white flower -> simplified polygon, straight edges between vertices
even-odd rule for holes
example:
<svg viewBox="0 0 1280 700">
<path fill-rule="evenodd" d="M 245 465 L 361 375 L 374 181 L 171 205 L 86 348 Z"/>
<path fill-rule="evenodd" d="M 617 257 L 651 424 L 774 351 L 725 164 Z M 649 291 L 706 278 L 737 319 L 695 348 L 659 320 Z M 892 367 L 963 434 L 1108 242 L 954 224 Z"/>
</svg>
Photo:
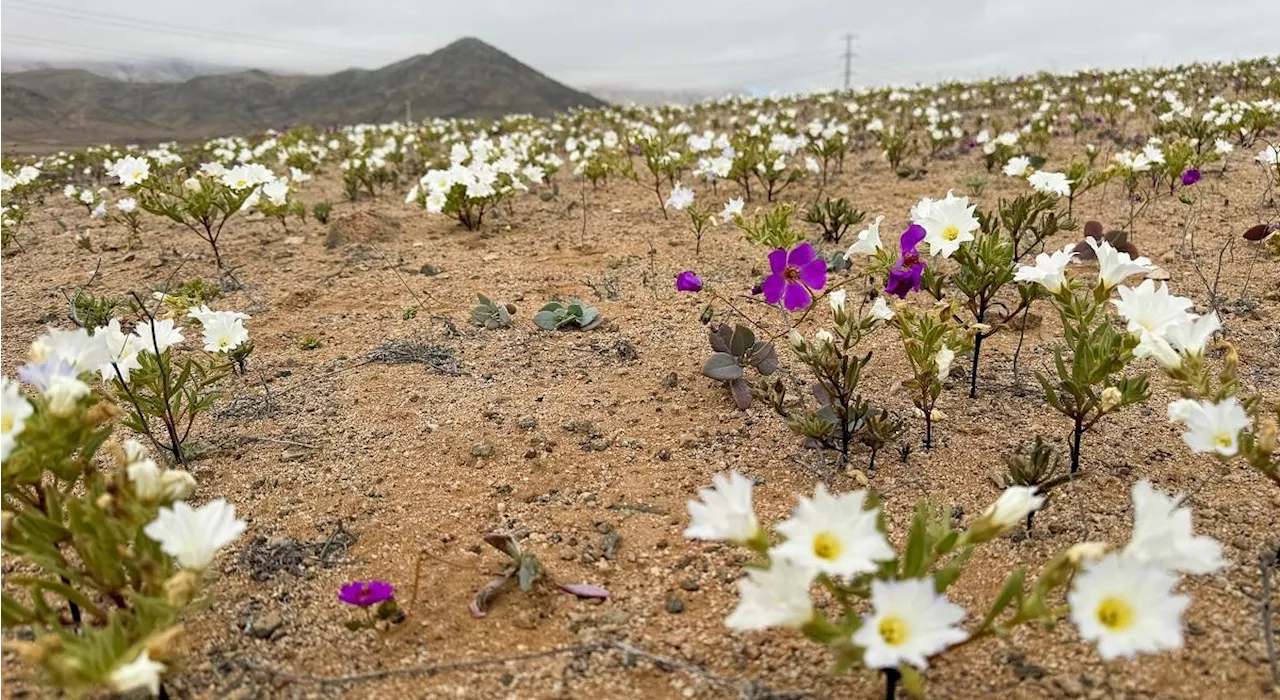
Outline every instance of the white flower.
<svg viewBox="0 0 1280 700">
<path fill-rule="evenodd" d="M 776 527 L 786 540 L 774 548 L 772 553 L 775 557 L 788 559 L 809 568 L 834 576 L 848 576 L 875 571 L 878 562 L 891 559 L 896 555 L 877 526 L 879 508 L 865 509 L 865 491 L 858 491 L 832 496 L 823 484 L 819 484 L 813 498 L 801 498 L 790 518 Z"/>
<path fill-rule="evenodd" d="M 184 568 L 201 570 L 206 568 L 220 549 L 240 536 L 246 528 L 245 522 L 235 518 L 235 508 L 220 498 L 194 510 L 184 501 L 175 502 L 171 507 L 162 507 L 154 520 L 144 528 L 144 533 L 159 544 L 164 552 L 178 561 Z"/>
<path fill-rule="evenodd" d="M 1114 287 L 1128 277 L 1135 274 L 1148 274 L 1156 268 L 1147 257 L 1132 259 L 1128 253 L 1120 252 L 1104 240 L 1100 243 L 1091 237 L 1087 237 L 1086 242 L 1095 252 L 1099 265 L 1099 281 L 1108 289 Z"/>
<path fill-rule="evenodd" d="M 527 164 L 521 171 L 522 176 L 534 183 L 541 183 L 545 177 L 545 171 L 541 166 L 534 164 Z"/>
<path fill-rule="evenodd" d="M 974 232 L 980 225 L 974 214 L 976 206 L 969 204 L 967 197 L 956 197 L 949 191 L 946 198 L 925 205 L 923 200 L 913 211 L 912 222 L 922 226 L 926 232 L 924 240 L 930 246 L 930 255 L 949 257 L 965 242 L 974 240 Z"/>
<path fill-rule="evenodd" d="M 1039 509 L 1043 506 L 1045 499 L 1037 494 L 1037 488 L 1033 486 L 1010 486 L 983 512 L 980 519 L 999 533 L 1023 522 L 1030 513 Z"/>
<path fill-rule="evenodd" d="M 753 482 L 736 471 L 712 476 L 713 488 L 701 488 L 698 493 L 701 502 L 691 500 L 687 503 L 692 522 L 684 532 L 684 536 L 691 539 L 720 540 L 743 543 L 757 536 L 761 530 L 752 505 Z"/>
<path fill-rule="evenodd" d="M 891 320 L 895 316 L 895 312 L 889 306 L 883 296 L 878 296 L 868 312 L 872 317 L 885 321 Z"/>
<path fill-rule="evenodd" d="M 1192 514 L 1189 508 L 1179 506 L 1180 498 L 1170 496 L 1156 490 L 1148 480 L 1143 479 L 1133 485 L 1134 523 L 1132 537 L 1123 553 L 1166 570 L 1198 575 L 1214 573 L 1224 566 L 1221 544 L 1211 537 L 1194 535 L 1192 531 Z"/>
<path fill-rule="evenodd" d="M 56 416 L 63 417 L 69 416 L 75 409 L 80 399 L 89 394 L 91 388 L 77 377 L 69 375 L 57 375 L 49 377 L 47 385 L 42 393 L 48 403 L 50 413 Z"/>
<path fill-rule="evenodd" d="M 1152 280 L 1145 280 L 1136 288 L 1122 286 L 1118 287 L 1119 299 L 1111 300 L 1119 315 L 1127 321 L 1127 329 L 1129 333 L 1141 337 L 1147 335 L 1163 337 L 1170 327 L 1187 322 L 1187 310 L 1193 306 L 1193 302 L 1188 298 L 1175 296 L 1169 293 L 1167 283 L 1162 283 L 1158 289 Z"/>
<path fill-rule="evenodd" d="M 1180 321 L 1166 329 L 1164 336 L 1167 341 L 1175 348 L 1190 355 L 1197 356 L 1203 353 L 1204 348 L 1215 332 L 1221 328 L 1221 323 L 1216 311 L 1204 316 L 1193 316 L 1189 314 Z"/>
<path fill-rule="evenodd" d="M 295 167 L 291 166 L 289 179 L 293 182 L 300 183 L 308 181 L 312 179 L 311 175 Z"/>
<path fill-rule="evenodd" d="M 851 641 L 864 649 L 863 663 L 869 668 L 896 668 L 904 662 L 921 669 L 928 667 L 927 657 L 967 639 L 969 634 L 957 626 L 966 614 L 965 610 L 936 592 L 934 581 L 930 578 L 893 581 L 872 580 L 870 603 L 874 610 L 863 617 L 863 622 Z"/>
<path fill-rule="evenodd" d="M 1068 196 L 1071 192 L 1071 183 L 1065 174 L 1056 172 L 1037 171 L 1028 178 L 1028 182 L 1037 192 L 1062 196 Z"/>
<path fill-rule="evenodd" d="M 130 198 L 125 198 L 118 201 L 116 205 L 118 210 L 124 213 L 129 213 L 135 211 L 137 206 L 137 202 L 136 199 Z"/>
<path fill-rule="evenodd" d="M 1228 141 L 1218 137 L 1215 141 L 1214 148 L 1217 153 L 1224 155 L 1231 153 L 1234 149 L 1233 145 Z"/>
<path fill-rule="evenodd" d="M 145 446 L 139 441 L 130 437 L 121 444 L 125 455 L 125 464 L 127 465 L 140 460 L 148 458 L 148 452 Z"/>
<path fill-rule="evenodd" d="M 95 193 L 90 189 L 86 188 L 79 193 L 78 198 L 81 203 L 88 205 L 93 204 L 96 198 Z"/>
<path fill-rule="evenodd" d="M 97 219 L 101 219 L 105 217 L 107 212 L 105 202 L 100 202 L 90 211 L 91 218 Z"/>
<path fill-rule="evenodd" d="M 113 690 L 120 693 L 126 693 L 145 688 L 154 696 L 158 696 L 160 692 L 161 675 L 166 669 L 165 665 L 150 659 L 149 651 L 144 649 L 133 662 L 112 669 L 108 679 Z"/>
<path fill-rule="evenodd" d="M 744 208 L 744 200 L 740 197 L 729 200 L 725 205 L 720 214 L 720 217 L 723 222 L 728 223 L 732 221 L 734 217 L 741 214 Z"/>
<path fill-rule="evenodd" d="M 1011 177 L 1025 177 L 1031 166 L 1030 158 L 1023 156 L 1015 156 L 1008 160 L 1003 169 L 1004 174 Z"/>
<path fill-rule="evenodd" d="M 881 214 L 865 229 L 858 233 L 856 242 L 851 245 L 845 254 L 848 259 L 858 254 L 873 255 L 882 248 L 879 229 L 880 224 L 885 217 Z"/>
<path fill-rule="evenodd" d="M 844 311 L 845 307 L 847 294 L 846 290 L 841 289 L 833 291 L 828 294 L 828 299 L 833 312 L 839 313 Z"/>
<path fill-rule="evenodd" d="M 289 192 L 289 186 L 287 181 L 278 179 L 267 183 L 261 188 L 261 194 L 266 197 L 271 204 L 278 207 L 286 205 Z"/>
<path fill-rule="evenodd" d="M 1185 423 L 1187 429 L 1181 436 L 1192 452 L 1199 453 L 1213 452 L 1223 457 L 1232 457 L 1238 452 L 1239 432 L 1251 425 L 1251 420 L 1243 407 L 1235 397 L 1230 397 L 1219 403 L 1181 399 L 1170 404 L 1168 410 L 1169 420 Z"/>
<path fill-rule="evenodd" d="M 112 167 L 110 173 L 118 178 L 121 185 L 125 187 L 129 187 L 139 184 L 147 179 L 150 173 L 150 164 L 148 159 L 131 156 L 126 156 L 115 163 Z"/>
<path fill-rule="evenodd" d="M 147 324 L 140 324 L 134 328 L 134 335 L 140 351 L 162 353 L 173 345 L 180 343 L 184 340 L 184 336 L 175 326 L 173 321 L 169 319 L 163 319 Z"/>
<path fill-rule="evenodd" d="M 944 345 L 935 355 L 934 359 L 938 380 L 943 381 L 948 377 L 950 368 L 955 356 L 954 350 Z"/>
<path fill-rule="evenodd" d="M 772 627 L 798 628 L 811 621 L 814 616 L 809 590 L 813 575 L 812 570 L 787 560 L 774 560 L 768 570 L 752 569 L 738 582 L 740 598 L 738 605 L 726 619 L 726 627 L 741 631 L 760 630 Z"/>
<path fill-rule="evenodd" d="M 136 495 L 141 501 L 155 501 L 162 492 L 161 481 L 163 471 L 150 457 L 130 462 L 126 468 L 126 472 Z"/>
<path fill-rule="evenodd" d="M 834 342 L 834 338 L 833 334 L 825 329 L 820 329 L 815 333 L 814 338 L 816 344 L 824 346 L 831 346 Z"/>
<path fill-rule="evenodd" d="M 425 197 L 424 204 L 426 211 L 433 213 L 441 213 L 447 202 L 447 197 L 445 193 L 437 191 L 432 191 Z"/>
<path fill-rule="evenodd" d="M 1115 553 L 1106 556 L 1096 563 L 1087 565 L 1082 573 L 1076 575 L 1067 597 L 1070 607 L 1070 617 L 1084 640 L 1096 642 L 1099 655 L 1105 660 L 1135 656 L 1139 653 L 1179 648 L 1182 644 L 1181 616 L 1191 602 L 1188 597 L 1174 594 L 1173 589 L 1178 580 L 1175 575 L 1126 555 Z"/>
<path fill-rule="evenodd" d="M 204 350 L 211 352 L 228 352 L 238 347 L 249 339 L 249 334 L 243 325 L 243 320 L 250 317 L 246 314 L 235 312 L 226 312 L 212 311 L 206 306 L 191 308 L 187 314 L 201 323 L 203 328 Z"/>
<path fill-rule="evenodd" d="M 1280 158 L 1280 152 L 1275 145 L 1270 145 L 1260 150 L 1256 156 L 1255 160 L 1265 165 L 1275 166 Z"/>
<path fill-rule="evenodd" d="M 668 206 L 680 211 L 682 211 L 694 201 L 694 193 L 692 189 L 682 186 L 678 181 L 673 188 L 664 206 Z"/>
<path fill-rule="evenodd" d="M 112 318 L 106 326 L 96 328 L 93 337 L 101 341 L 106 352 L 106 361 L 97 368 L 104 382 L 117 378 L 117 369 L 122 380 L 128 382 L 132 370 L 140 368 L 140 362 L 137 357 L 139 346 L 136 336 L 124 334 L 121 330 L 119 320 Z"/>
<path fill-rule="evenodd" d="M 0 380 L 0 461 L 6 460 L 16 443 L 16 439 L 24 430 L 26 421 L 35 412 L 30 403 L 20 391 L 20 384 L 5 377 Z"/>
<path fill-rule="evenodd" d="M 1036 256 L 1034 266 L 1020 266 L 1014 277 L 1014 281 L 1037 283 L 1044 287 L 1048 292 L 1056 294 L 1060 291 L 1065 281 L 1065 270 L 1068 265 L 1075 257 L 1074 244 L 1068 244 L 1063 248 L 1050 254 L 1041 253 Z"/>
</svg>

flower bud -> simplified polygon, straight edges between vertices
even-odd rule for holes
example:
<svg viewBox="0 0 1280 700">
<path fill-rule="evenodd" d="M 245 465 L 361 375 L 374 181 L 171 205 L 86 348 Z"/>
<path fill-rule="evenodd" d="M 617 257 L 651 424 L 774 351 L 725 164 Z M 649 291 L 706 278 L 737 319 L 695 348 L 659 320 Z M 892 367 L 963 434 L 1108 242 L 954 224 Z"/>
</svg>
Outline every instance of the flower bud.
<svg viewBox="0 0 1280 700">
<path fill-rule="evenodd" d="M 166 661 L 177 657 L 176 649 L 177 643 L 185 631 L 183 625 L 176 625 L 154 636 L 147 641 L 147 651 L 152 659 L 160 661 Z"/>
<path fill-rule="evenodd" d="M 1112 386 L 1104 389 L 1101 395 L 1101 400 L 1100 405 L 1102 413 L 1109 413 L 1122 403 L 1123 396 L 1121 392 L 1117 387 Z"/>
<path fill-rule="evenodd" d="M 1107 542 L 1092 541 L 1075 544 L 1066 551 L 1067 561 L 1078 569 L 1084 564 L 1099 560 L 1110 550 L 1110 546 Z"/>
<path fill-rule="evenodd" d="M 194 177 L 188 177 L 183 183 L 183 189 L 191 193 L 201 192 L 202 186 L 199 180 Z"/>
<path fill-rule="evenodd" d="M 101 510 L 107 511 L 113 506 L 115 499 L 110 493 L 104 493 L 95 501 L 95 505 Z"/>
<path fill-rule="evenodd" d="M 846 298 L 847 294 L 846 290 L 841 289 L 832 292 L 828 295 L 828 299 L 833 312 L 842 312 L 845 310 Z"/>
<path fill-rule="evenodd" d="M 163 585 L 167 601 L 171 605 L 175 607 L 182 607 L 189 603 L 197 591 L 199 582 L 199 573 L 184 569 L 170 577 Z"/>
<path fill-rule="evenodd" d="M 1276 420 L 1272 419 L 1261 420 L 1257 434 L 1257 446 L 1262 453 L 1269 456 L 1276 452 L 1277 444 L 1277 436 L 1278 428 Z"/>
<path fill-rule="evenodd" d="M 823 329 L 816 332 L 815 337 L 815 341 L 819 344 L 825 346 L 831 346 L 834 342 L 834 337 L 828 330 Z"/>
<path fill-rule="evenodd" d="M 991 325 L 984 323 L 975 323 L 970 326 L 970 329 L 976 334 L 989 334 L 992 329 Z"/>
<path fill-rule="evenodd" d="M 798 351 L 803 350 L 805 346 L 805 341 L 802 335 L 796 329 L 791 329 L 788 334 L 788 341 L 792 348 Z"/>
<path fill-rule="evenodd" d="M 104 400 L 95 404 L 86 412 L 85 417 L 88 422 L 93 425 L 102 425 L 119 418 L 122 412 L 116 404 L 108 400 Z"/>
<path fill-rule="evenodd" d="M 80 399 L 89 393 L 90 389 L 86 384 L 75 377 L 65 376 L 57 376 L 50 379 L 44 393 L 50 412 L 56 417 L 68 417 L 74 412 Z"/>
<path fill-rule="evenodd" d="M 140 501 L 149 502 L 157 500 L 163 491 L 162 480 L 162 471 L 152 459 L 141 459 L 128 465 L 126 470 L 135 494 Z"/>
<path fill-rule="evenodd" d="M 168 470 L 160 478 L 160 488 L 165 499 L 171 501 L 183 500 L 194 492 L 196 485 L 194 477 L 188 472 L 180 470 Z"/>
</svg>

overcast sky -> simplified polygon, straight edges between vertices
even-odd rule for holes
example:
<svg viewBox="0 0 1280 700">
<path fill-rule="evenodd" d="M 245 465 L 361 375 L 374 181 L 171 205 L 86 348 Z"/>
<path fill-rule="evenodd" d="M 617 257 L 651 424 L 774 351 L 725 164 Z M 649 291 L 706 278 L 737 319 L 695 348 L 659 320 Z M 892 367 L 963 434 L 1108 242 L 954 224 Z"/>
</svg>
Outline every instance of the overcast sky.
<svg viewBox="0 0 1280 700">
<path fill-rule="evenodd" d="M 762 91 L 839 87 L 843 79 L 844 34 L 854 33 L 853 84 L 911 83 L 1042 70 L 1153 65 L 1257 56 L 1280 51 L 1280 0 L 897 0 L 883 1 L 757 0 L 466 0 L 458 2 L 415 0 L 218 0 L 186 3 L 174 0 L 116 0 L 108 4 L 63 0 L 3 0 L 3 59 L 130 61 L 167 57 L 288 72 L 322 73 L 355 66 L 371 68 L 433 50 L 463 36 L 476 36 L 559 80 L 577 86 L 617 86 L 664 89 L 741 87 Z"/>
</svg>

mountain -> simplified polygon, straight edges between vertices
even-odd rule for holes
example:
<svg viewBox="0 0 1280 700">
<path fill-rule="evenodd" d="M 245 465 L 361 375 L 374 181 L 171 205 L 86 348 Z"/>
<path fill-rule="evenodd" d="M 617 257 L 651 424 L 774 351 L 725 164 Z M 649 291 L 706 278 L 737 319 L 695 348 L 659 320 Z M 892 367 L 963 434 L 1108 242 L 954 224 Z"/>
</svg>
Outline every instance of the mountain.
<svg viewBox="0 0 1280 700">
<path fill-rule="evenodd" d="M 606 103 L 561 84 L 478 39 L 463 38 L 428 55 L 420 55 L 374 70 L 352 69 L 321 76 L 279 75 L 257 70 L 198 76 L 182 82 L 123 82 L 84 70 L 50 69 L 6 73 L 0 85 L 0 108 L 5 150 L 44 149 L 104 142 L 147 142 L 169 139 L 187 140 L 302 123 L 337 124 L 384 122 L 404 118 L 407 104 L 412 117 L 497 117 L 515 112 L 544 116 L 577 106 L 598 107 Z"/>
<path fill-rule="evenodd" d="M 180 82 L 204 75 L 217 75 L 245 70 L 244 66 L 235 66 L 187 61 L 180 59 L 156 59 L 131 62 L 95 61 L 78 60 L 54 61 L 5 57 L 3 61 L 4 73 L 39 70 L 68 69 L 78 69 L 116 80 L 132 82 Z"/>
</svg>

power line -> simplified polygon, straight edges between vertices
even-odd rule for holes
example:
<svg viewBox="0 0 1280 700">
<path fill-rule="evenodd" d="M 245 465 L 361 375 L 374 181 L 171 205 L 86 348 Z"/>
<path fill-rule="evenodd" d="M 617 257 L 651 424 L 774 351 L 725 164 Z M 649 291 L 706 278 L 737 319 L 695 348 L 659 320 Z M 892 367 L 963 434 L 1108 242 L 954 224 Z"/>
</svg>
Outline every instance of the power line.
<svg viewBox="0 0 1280 700">
<path fill-rule="evenodd" d="M 136 54 L 129 54 L 99 47 L 75 43 L 7 34 L 2 34 L 3 41 L 10 41 L 35 46 L 43 47 L 74 54 L 80 54 L 87 52 L 122 60 L 130 61 L 142 58 L 157 58 L 152 56 L 140 56 Z"/>
<path fill-rule="evenodd" d="M 332 46 L 302 42 L 280 40 L 186 25 L 178 25 L 130 16 L 97 12 L 55 5 L 49 5 L 21 0 L 8 0 L 5 5 L 12 7 L 89 23 L 104 24 L 131 29 L 199 39 L 215 39 L 228 43 L 312 54 L 321 53 L 332 56 L 372 58 L 387 60 L 387 53 L 359 49 L 335 51 Z"/>
</svg>

